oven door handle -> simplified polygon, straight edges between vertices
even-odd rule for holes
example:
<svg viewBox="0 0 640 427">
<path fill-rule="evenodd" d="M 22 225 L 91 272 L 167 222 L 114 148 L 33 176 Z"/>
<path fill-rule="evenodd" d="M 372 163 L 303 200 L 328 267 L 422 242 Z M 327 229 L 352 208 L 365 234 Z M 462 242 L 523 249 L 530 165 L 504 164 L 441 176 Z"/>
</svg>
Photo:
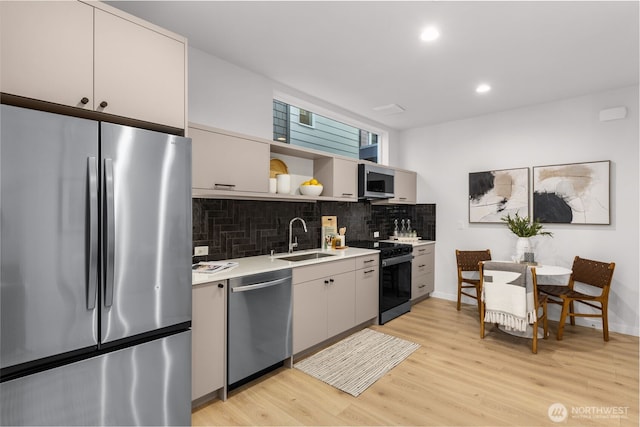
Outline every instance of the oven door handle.
<svg viewBox="0 0 640 427">
<path fill-rule="evenodd" d="M 384 258 L 381 262 L 382 267 L 385 267 L 399 264 L 407 262 L 411 262 L 414 257 L 412 254 L 406 254 L 408 255 L 404 255 L 396 257 L 385 259 Z"/>
</svg>

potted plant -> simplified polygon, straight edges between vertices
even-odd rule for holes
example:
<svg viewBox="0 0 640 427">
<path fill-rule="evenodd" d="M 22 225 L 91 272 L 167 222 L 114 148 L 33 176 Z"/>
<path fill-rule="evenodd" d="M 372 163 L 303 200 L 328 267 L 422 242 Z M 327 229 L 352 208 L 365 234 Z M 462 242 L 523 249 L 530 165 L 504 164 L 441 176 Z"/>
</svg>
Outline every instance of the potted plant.
<svg viewBox="0 0 640 427">
<path fill-rule="evenodd" d="M 530 240 L 531 237 L 538 236 L 553 236 L 552 232 L 544 231 L 541 223 L 536 219 L 531 220 L 528 216 L 520 217 L 517 212 L 513 217 L 509 214 L 501 219 L 506 222 L 508 229 L 515 234 L 518 238 L 516 245 L 516 261 L 522 261 L 526 252 L 532 252 L 532 246 Z"/>
</svg>

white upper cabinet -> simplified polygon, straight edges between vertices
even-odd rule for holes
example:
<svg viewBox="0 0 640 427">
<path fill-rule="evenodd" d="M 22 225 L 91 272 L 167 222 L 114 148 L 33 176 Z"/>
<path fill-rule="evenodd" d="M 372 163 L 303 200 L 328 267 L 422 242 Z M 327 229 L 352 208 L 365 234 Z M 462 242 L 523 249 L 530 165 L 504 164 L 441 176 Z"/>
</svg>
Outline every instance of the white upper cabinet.
<svg viewBox="0 0 640 427">
<path fill-rule="evenodd" d="M 92 110 L 181 129 L 186 127 L 186 39 L 160 29 L 108 6 L 95 2 L 96 7 L 80 2 L 70 1 L 16 2 L 0 2 L 1 59 L 2 63 L 0 89 L 4 93 L 88 110 Z"/>
</svg>

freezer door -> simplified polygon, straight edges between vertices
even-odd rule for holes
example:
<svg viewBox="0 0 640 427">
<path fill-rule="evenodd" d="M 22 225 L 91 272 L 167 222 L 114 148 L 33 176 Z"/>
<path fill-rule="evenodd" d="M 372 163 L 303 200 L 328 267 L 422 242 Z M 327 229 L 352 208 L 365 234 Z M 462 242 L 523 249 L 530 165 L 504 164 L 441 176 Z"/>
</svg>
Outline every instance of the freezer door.
<svg viewBox="0 0 640 427">
<path fill-rule="evenodd" d="M 190 365 L 191 331 L 186 332 L 116 351 L 100 356 L 3 383 L 0 398 L 0 425 L 13 426 L 21 425 L 86 426 L 138 425 L 169 426 L 191 426 L 191 369 Z"/>
<path fill-rule="evenodd" d="M 97 122 L 15 107 L 1 105 L 0 166 L 0 261 L 0 368 L 5 368 L 70 351 L 95 347 L 97 342 L 96 298 L 98 251 L 97 179 L 98 129 Z"/>
<path fill-rule="evenodd" d="M 191 203 L 191 139 L 107 123 L 101 123 L 102 171 L 102 271 L 103 283 L 101 332 L 102 342 L 106 343 L 189 321 L 191 317 L 191 239 L 192 232 Z"/>
</svg>

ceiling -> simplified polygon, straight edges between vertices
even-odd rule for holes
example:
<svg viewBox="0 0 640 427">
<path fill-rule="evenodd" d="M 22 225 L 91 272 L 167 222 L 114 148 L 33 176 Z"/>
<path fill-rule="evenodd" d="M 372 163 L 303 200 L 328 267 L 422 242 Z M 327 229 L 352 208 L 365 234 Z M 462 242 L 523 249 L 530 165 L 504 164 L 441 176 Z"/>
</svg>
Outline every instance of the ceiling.
<svg viewBox="0 0 640 427">
<path fill-rule="evenodd" d="M 256 1 L 114 1 L 111 5 L 187 37 L 191 46 L 391 128 L 400 130 L 460 119 L 637 84 L 639 80 L 639 3 L 635 1 L 618 2 L 610 1 L 495 1 L 372 1 L 323 1 Z M 419 39 L 425 25 L 436 25 L 441 35 L 438 40 L 427 44 Z M 389 115 L 374 108 L 396 103 L 406 111 Z M 488 83 L 493 89 L 481 95 L 474 91 L 479 83 Z"/>
</svg>

